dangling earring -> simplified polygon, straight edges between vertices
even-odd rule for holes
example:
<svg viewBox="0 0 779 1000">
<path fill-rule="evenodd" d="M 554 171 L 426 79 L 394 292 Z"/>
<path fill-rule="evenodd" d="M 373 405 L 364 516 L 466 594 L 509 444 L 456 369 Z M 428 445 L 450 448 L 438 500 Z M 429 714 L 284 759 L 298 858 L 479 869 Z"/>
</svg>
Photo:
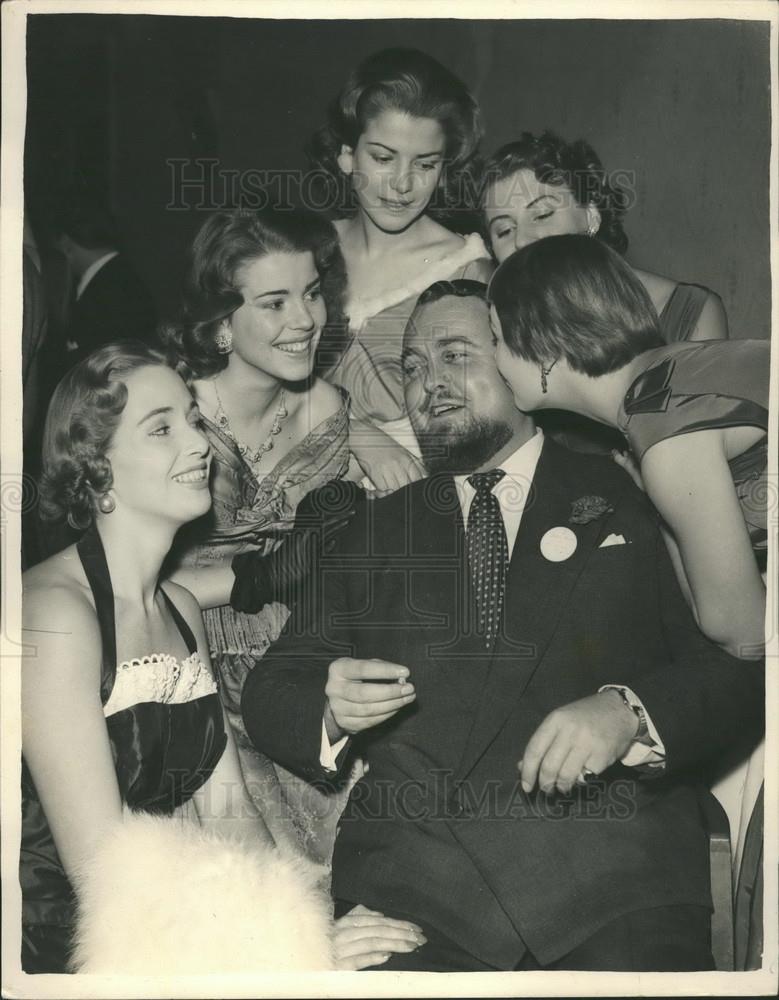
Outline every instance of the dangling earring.
<svg viewBox="0 0 779 1000">
<path fill-rule="evenodd" d="M 556 363 L 557 359 L 556 359 L 546 368 L 542 364 L 540 368 L 541 376 L 541 387 L 543 395 L 548 393 L 548 385 L 547 378 Z"/>
<path fill-rule="evenodd" d="M 232 337 L 231 332 L 224 322 L 220 327 L 215 340 L 215 344 L 217 351 L 221 354 L 228 354 L 232 349 Z"/>
<path fill-rule="evenodd" d="M 597 233 L 598 229 L 594 223 L 590 222 L 587 227 L 586 234 L 589 237 L 594 237 Z"/>
<path fill-rule="evenodd" d="M 109 514 L 115 510 L 115 502 L 109 493 L 104 493 L 98 498 L 98 502 L 97 504 L 100 511 L 105 514 Z"/>
</svg>

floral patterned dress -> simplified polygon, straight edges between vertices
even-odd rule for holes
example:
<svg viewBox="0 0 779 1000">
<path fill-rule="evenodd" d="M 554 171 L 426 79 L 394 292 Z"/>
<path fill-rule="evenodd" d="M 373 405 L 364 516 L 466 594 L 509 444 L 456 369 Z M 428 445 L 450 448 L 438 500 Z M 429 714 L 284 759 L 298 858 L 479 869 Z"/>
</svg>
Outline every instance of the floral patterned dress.
<svg viewBox="0 0 779 1000">
<path fill-rule="evenodd" d="M 316 427 L 259 480 L 230 437 L 214 423 L 204 418 L 205 429 L 212 449 L 211 490 L 214 504 L 208 514 L 181 530 L 174 548 L 180 565 L 196 568 L 228 563 L 239 552 L 255 549 L 268 553 L 279 545 L 293 525 L 298 504 L 307 493 L 345 475 L 349 464 L 347 410 L 343 407 Z M 262 669 L 261 660 L 269 645 L 278 638 L 289 614 L 287 607 L 275 601 L 254 615 L 236 611 L 229 605 L 204 610 L 204 620 L 213 666 L 220 679 L 222 698 L 236 737 L 246 784 L 276 841 L 295 846 L 319 861 L 329 861 L 339 810 L 335 796 L 315 789 L 269 760 L 254 748 L 244 730 L 240 709 L 240 693 L 250 670 Z"/>
</svg>

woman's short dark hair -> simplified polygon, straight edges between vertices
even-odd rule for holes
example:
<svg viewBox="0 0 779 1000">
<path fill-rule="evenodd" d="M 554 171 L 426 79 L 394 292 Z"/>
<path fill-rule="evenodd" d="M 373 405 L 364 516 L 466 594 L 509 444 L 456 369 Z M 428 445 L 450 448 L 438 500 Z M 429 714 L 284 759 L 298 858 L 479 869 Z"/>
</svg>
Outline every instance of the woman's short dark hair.
<svg viewBox="0 0 779 1000">
<path fill-rule="evenodd" d="M 354 214 L 356 203 L 350 178 L 343 174 L 337 162 L 343 144 L 354 149 L 370 120 L 385 110 L 397 110 L 414 117 L 433 119 L 441 125 L 446 140 L 444 166 L 438 188 L 427 209 L 434 218 L 449 219 L 456 209 L 471 210 L 476 204 L 475 180 L 472 175 L 483 131 L 478 104 L 462 81 L 430 55 L 413 48 L 389 48 L 377 52 L 365 59 L 350 75 L 343 89 L 330 106 L 326 125 L 316 133 L 307 148 L 310 163 L 319 175 L 323 190 L 317 197 L 319 204 L 326 204 L 337 217 Z"/>
<path fill-rule="evenodd" d="M 584 235 L 560 235 L 541 239 L 515 252 L 500 264 L 489 283 L 489 297 L 497 312 L 506 346 L 516 356 L 543 365 L 563 356 L 571 369 L 594 377 L 617 370 L 645 351 L 665 344 L 659 330 L 658 318 L 647 291 L 622 257 L 603 243 Z"/>
<path fill-rule="evenodd" d="M 539 136 L 524 131 L 518 140 L 505 145 L 496 151 L 485 164 L 480 185 L 482 211 L 485 206 L 492 185 L 524 169 L 531 170 L 539 182 L 567 187 L 581 206 L 592 205 L 598 209 L 602 219 L 596 237 L 623 255 L 628 247 L 628 238 L 623 227 L 623 219 L 629 203 L 629 194 L 610 179 L 594 149 L 583 139 L 568 143 L 551 131 L 545 131 Z"/>
<path fill-rule="evenodd" d="M 164 355 L 140 342 L 127 340 L 101 347 L 73 367 L 58 384 L 50 401 L 43 434 L 40 515 L 45 520 L 66 521 L 77 530 L 84 530 L 93 522 L 97 498 L 111 488 L 113 480 L 111 466 L 107 454 L 127 401 L 126 377 L 144 367 L 168 366 Z"/>
<path fill-rule="evenodd" d="M 268 208 L 256 211 L 240 210 L 218 212 L 207 219 L 194 239 L 179 319 L 161 330 L 162 339 L 174 359 L 182 376 L 188 379 L 212 376 L 226 367 L 229 358 L 217 350 L 216 339 L 220 324 L 240 307 L 244 300 L 237 284 L 237 273 L 243 265 L 274 253 L 296 254 L 312 252 L 319 277 L 328 316 L 326 330 L 342 325 L 346 282 L 345 266 L 334 227 L 326 220 L 304 210 L 285 210 Z"/>
</svg>

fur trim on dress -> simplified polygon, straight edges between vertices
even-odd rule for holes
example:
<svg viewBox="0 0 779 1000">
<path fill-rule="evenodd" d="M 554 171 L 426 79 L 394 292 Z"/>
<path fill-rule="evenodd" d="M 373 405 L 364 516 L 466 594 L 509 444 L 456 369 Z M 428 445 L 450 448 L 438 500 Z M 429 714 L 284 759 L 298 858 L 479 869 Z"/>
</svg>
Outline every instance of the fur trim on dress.
<svg viewBox="0 0 779 1000">
<path fill-rule="evenodd" d="M 331 945 L 331 909 L 323 868 L 260 844 L 250 846 L 207 831 L 192 823 L 134 813 L 106 837 L 96 854 L 74 879 L 80 905 L 72 968 L 81 973 L 160 975 L 328 970 L 333 968 Z"/>
</svg>

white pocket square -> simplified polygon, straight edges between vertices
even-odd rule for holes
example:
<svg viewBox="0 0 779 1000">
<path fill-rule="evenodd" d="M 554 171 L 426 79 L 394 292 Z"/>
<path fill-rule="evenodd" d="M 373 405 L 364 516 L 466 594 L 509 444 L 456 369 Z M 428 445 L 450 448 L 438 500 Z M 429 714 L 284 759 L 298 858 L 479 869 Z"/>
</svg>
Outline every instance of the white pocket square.
<svg viewBox="0 0 779 1000">
<path fill-rule="evenodd" d="M 600 545 L 599 548 L 618 545 L 625 545 L 627 543 L 623 535 L 619 534 L 615 534 L 611 533 Z"/>
</svg>

